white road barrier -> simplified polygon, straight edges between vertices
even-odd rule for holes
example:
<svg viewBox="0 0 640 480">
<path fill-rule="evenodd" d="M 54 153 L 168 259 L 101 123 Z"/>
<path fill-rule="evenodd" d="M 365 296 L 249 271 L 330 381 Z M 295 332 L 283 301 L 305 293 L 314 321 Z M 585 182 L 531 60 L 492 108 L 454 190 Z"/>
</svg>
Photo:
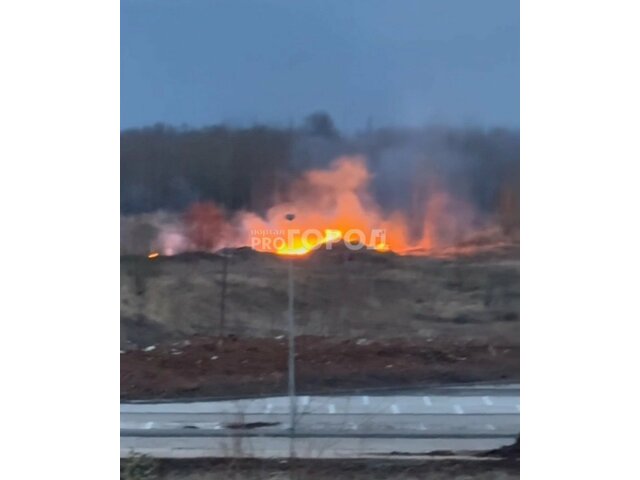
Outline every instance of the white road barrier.
<svg viewBox="0 0 640 480">
<path fill-rule="evenodd" d="M 290 438 L 287 396 L 199 402 L 151 403 L 121 403 L 121 456 L 140 453 L 160 457 L 288 457 L 292 450 L 298 457 L 331 458 L 410 455 L 415 456 L 438 450 L 463 451 L 492 449 L 512 443 L 519 434 L 519 386 L 483 386 L 479 388 L 443 389 L 444 394 L 439 392 L 382 395 L 302 396 L 298 398 L 295 436 Z"/>
</svg>

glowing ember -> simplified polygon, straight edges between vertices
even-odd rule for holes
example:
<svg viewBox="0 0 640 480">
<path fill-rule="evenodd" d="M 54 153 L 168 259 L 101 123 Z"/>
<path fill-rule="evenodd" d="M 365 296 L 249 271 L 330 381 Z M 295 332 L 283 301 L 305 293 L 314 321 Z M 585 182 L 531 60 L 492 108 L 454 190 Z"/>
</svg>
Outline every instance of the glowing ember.
<svg viewBox="0 0 640 480">
<path fill-rule="evenodd" d="M 148 259 L 154 259 L 159 257 L 161 255 L 157 252 L 152 252 L 147 255 Z"/>
<path fill-rule="evenodd" d="M 275 249 L 275 253 L 281 255 L 293 255 L 297 256 L 304 255 L 317 248 L 328 243 L 332 243 L 342 239 L 342 233 L 340 230 L 330 229 L 326 229 L 323 236 L 317 235 L 305 235 L 305 231 L 298 235 L 293 237 L 291 242 L 285 241 L 279 242 L 283 244 Z M 321 233 L 314 230 L 310 233 Z"/>
<path fill-rule="evenodd" d="M 373 248 L 377 251 L 382 252 L 387 252 L 391 250 L 388 244 L 384 243 L 379 243 Z"/>
</svg>

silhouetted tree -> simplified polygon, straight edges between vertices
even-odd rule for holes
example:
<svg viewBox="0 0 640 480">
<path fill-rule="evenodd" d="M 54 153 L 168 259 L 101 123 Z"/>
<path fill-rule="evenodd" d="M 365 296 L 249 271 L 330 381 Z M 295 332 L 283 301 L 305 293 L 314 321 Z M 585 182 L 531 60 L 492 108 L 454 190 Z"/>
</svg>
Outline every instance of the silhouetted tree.
<svg viewBox="0 0 640 480">
<path fill-rule="evenodd" d="M 330 116 L 324 112 L 316 112 L 306 117 L 304 125 L 305 125 L 305 132 L 311 135 L 315 135 L 330 138 L 334 138 L 338 136 L 338 132 Z"/>
<path fill-rule="evenodd" d="M 341 154 L 366 153 L 374 174 L 372 190 L 386 209 L 412 212 L 413 204 L 428 194 L 428 182 L 435 178 L 453 195 L 471 203 L 481 212 L 499 215 L 506 233 L 519 229 L 519 133 L 500 129 L 486 130 L 467 128 L 430 127 L 421 129 L 389 128 L 372 129 L 354 136 L 341 136 L 328 113 L 317 112 L 309 115 L 300 129 L 262 126 L 243 128 L 216 126 L 196 129 L 176 128 L 164 125 L 122 131 L 121 136 L 121 213 L 126 214 L 166 210 L 183 212 L 195 203 L 212 202 L 226 211 L 249 210 L 262 213 L 277 201 L 285 200 L 290 180 L 309 168 L 323 168 Z"/>
</svg>

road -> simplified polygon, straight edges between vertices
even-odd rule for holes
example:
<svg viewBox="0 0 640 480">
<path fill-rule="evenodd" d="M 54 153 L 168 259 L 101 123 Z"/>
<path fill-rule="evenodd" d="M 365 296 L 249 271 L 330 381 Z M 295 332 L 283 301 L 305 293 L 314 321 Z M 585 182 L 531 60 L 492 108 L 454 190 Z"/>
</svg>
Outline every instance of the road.
<svg viewBox="0 0 640 480">
<path fill-rule="evenodd" d="M 400 393 L 327 396 L 299 396 L 294 435 L 289 431 L 288 398 L 284 396 L 199 402 L 121 403 L 121 455 L 126 456 L 133 452 L 165 457 L 231 456 L 268 457 L 285 457 L 292 453 L 298 456 L 330 458 L 402 455 L 417 455 L 438 450 L 462 451 L 491 449 L 512 443 L 519 433 L 519 385 L 435 389 Z"/>
</svg>

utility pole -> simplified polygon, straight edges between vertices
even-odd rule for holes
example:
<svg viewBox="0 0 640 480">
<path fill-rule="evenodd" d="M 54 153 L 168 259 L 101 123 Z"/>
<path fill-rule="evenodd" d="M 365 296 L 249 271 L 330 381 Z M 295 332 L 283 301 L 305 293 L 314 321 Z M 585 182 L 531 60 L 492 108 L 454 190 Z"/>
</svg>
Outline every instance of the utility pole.
<svg viewBox="0 0 640 480">
<path fill-rule="evenodd" d="M 220 300 L 220 313 L 219 334 L 222 338 L 224 336 L 225 328 L 225 307 L 227 283 L 228 263 L 230 254 L 226 252 L 222 252 L 221 254 L 223 262 L 222 275 L 221 285 Z"/>
<path fill-rule="evenodd" d="M 295 334 L 294 311 L 294 292 L 293 269 L 293 257 L 288 258 L 288 334 L 289 338 L 288 359 L 288 386 L 290 406 L 290 432 L 295 433 L 295 420 L 297 407 L 297 403 L 295 385 Z M 289 213 L 285 217 L 290 223 L 295 218 L 294 214 Z"/>
</svg>

